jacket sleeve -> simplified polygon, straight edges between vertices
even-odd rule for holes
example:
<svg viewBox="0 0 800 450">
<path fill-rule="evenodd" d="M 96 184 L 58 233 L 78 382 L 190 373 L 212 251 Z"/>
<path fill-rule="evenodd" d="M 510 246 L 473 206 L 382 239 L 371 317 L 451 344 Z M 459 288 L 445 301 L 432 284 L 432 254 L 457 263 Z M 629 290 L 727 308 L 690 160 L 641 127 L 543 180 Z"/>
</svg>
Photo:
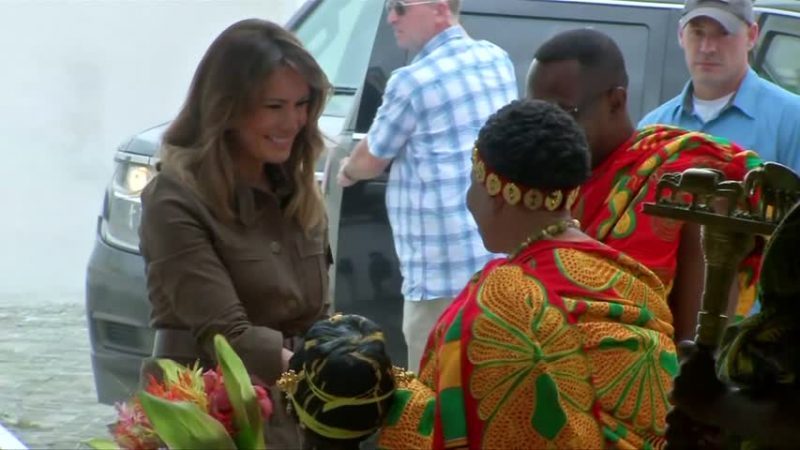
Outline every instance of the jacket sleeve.
<svg viewBox="0 0 800 450">
<path fill-rule="evenodd" d="M 142 253 L 146 262 L 148 288 L 152 302 L 166 302 L 171 310 L 191 332 L 199 346 L 208 357 L 213 357 L 213 337 L 219 333 L 226 337 L 243 361 L 249 372 L 272 385 L 282 372 L 283 335 L 279 331 L 251 323 L 231 281 L 230 275 L 214 248 L 212 231 L 200 212 L 204 207 L 198 200 L 171 183 L 157 178 L 142 197 L 143 208 L 140 232 Z M 168 182 L 161 186 L 154 185 L 162 181 Z"/>
</svg>

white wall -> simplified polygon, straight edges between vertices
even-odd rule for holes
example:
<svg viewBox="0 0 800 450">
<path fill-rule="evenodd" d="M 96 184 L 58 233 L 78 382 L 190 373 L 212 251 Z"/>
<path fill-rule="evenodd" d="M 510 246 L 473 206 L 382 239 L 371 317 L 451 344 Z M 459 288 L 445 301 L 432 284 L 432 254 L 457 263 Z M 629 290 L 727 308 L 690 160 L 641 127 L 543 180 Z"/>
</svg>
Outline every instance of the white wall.
<svg viewBox="0 0 800 450">
<path fill-rule="evenodd" d="M 197 62 L 214 37 L 233 21 L 254 16 L 282 23 L 303 0 L 0 0 L 0 223 L 0 294 L 17 298 L 58 296 L 81 299 L 85 268 L 94 238 L 94 229 L 105 185 L 111 175 L 113 154 L 117 146 L 132 133 L 172 118 L 181 104 Z"/>
</svg>

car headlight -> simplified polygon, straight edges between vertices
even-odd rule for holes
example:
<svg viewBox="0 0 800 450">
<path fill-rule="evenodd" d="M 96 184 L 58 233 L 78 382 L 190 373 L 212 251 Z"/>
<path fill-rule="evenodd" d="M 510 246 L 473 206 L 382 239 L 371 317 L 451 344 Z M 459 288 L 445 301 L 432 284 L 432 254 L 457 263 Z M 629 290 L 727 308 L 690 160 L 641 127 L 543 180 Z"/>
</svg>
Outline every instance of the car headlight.
<svg viewBox="0 0 800 450">
<path fill-rule="evenodd" d="M 141 202 L 140 197 L 142 190 L 153 177 L 156 172 L 150 162 L 150 158 L 127 154 L 118 154 L 116 171 L 107 190 L 100 230 L 102 238 L 111 245 L 128 251 L 139 252 L 139 240 L 138 231 L 141 215 Z"/>
</svg>

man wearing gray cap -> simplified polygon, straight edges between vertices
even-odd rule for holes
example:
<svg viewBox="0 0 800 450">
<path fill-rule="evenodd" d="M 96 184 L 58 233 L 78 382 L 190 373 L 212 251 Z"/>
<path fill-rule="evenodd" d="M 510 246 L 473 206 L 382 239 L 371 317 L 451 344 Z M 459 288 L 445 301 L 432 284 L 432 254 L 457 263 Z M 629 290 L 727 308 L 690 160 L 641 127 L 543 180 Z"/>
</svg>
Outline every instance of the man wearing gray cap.
<svg viewBox="0 0 800 450">
<path fill-rule="evenodd" d="M 748 55 L 756 43 L 759 31 L 754 14 L 752 0 L 687 0 L 679 24 L 678 37 L 684 52 L 691 79 L 680 94 L 646 115 L 639 124 L 639 128 L 656 123 L 671 125 L 719 136 L 733 141 L 748 149 L 756 150 L 764 160 L 779 162 L 800 172 L 800 97 L 759 77 L 749 66 Z"/>
</svg>

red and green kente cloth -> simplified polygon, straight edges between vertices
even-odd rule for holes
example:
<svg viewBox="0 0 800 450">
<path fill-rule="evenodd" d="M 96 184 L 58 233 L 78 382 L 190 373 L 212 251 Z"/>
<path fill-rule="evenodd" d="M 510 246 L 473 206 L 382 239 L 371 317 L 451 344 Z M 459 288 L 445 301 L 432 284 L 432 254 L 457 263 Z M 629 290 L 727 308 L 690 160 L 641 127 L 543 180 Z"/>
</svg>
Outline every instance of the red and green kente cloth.
<svg viewBox="0 0 800 450">
<path fill-rule="evenodd" d="M 583 230 L 592 237 L 638 260 L 658 275 L 669 291 L 676 273 L 677 256 L 683 222 L 650 216 L 643 212 L 643 204 L 655 202 L 657 184 L 664 173 L 681 172 L 689 168 L 710 168 L 722 171 L 729 180 L 742 180 L 747 172 L 762 162 L 755 152 L 746 150 L 725 139 L 697 132 L 690 132 L 674 127 L 655 125 L 640 130 L 595 168 L 590 179 L 581 187 L 580 196 L 573 209 L 573 216 L 581 221 Z M 760 249 L 753 252 L 742 264 L 739 277 L 739 302 L 736 315 L 744 316 L 749 312 L 755 299 L 760 257 Z"/>
<path fill-rule="evenodd" d="M 379 449 L 433 448 L 506 449 L 516 448 L 660 448 L 664 446 L 665 417 L 668 410 L 667 395 L 678 366 L 672 336 L 671 314 L 667 304 L 664 286 L 652 272 L 628 256 L 593 240 L 574 241 L 544 240 L 534 242 L 515 257 L 494 260 L 472 279 L 441 317 L 430 335 L 419 378 L 401 385 L 379 440 Z"/>
</svg>

